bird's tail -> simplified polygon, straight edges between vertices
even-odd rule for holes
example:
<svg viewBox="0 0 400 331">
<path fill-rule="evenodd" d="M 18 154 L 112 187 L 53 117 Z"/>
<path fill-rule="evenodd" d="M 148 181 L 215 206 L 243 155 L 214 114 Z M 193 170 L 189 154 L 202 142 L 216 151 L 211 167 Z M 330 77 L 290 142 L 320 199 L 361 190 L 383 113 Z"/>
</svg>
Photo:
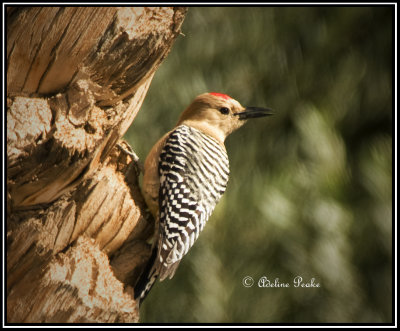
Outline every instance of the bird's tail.
<svg viewBox="0 0 400 331">
<path fill-rule="evenodd" d="M 160 254 L 159 244 L 158 246 L 154 247 L 152 253 L 148 262 L 145 268 L 136 284 L 134 288 L 134 296 L 135 300 L 139 300 L 139 304 L 141 304 L 151 289 L 158 277 L 160 281 L 162 281 L 169 276 L 170 280 L 174 275 L 177 268 L 180 262 L 180 259 L 174 263 L 167 265 L 163 264 L 160 259 L 156 259 Z"/>
<path fill-rule="evenodd" d="M 146 266 L 134 288 L 134 296 L 135 300 L 139 300 L 139 305 L 141 304 L 151 289 L 155 282 L 158 276 L 158 273 L 155 267 L 155 262 L 157 254 L 157 247 L 155 247 Z"/>
</svg>

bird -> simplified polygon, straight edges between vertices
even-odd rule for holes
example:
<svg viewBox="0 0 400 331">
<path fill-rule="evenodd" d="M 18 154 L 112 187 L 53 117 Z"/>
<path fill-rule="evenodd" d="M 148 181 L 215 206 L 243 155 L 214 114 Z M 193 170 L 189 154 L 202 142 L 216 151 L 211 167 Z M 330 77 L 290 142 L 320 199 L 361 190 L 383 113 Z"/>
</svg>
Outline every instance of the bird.
<svg viewBox="0 0 400 331">
<path fill-rule="evenodd" d="M 141 303 L 147 295 L 157 279 L 162 280 L 173 277 L 179 264 L 197 239 L 218 202 L 225 191 L 229 177 L 229 161 L 226 149 L 224 144 L 226 137 L 239 128 L 249 119 L 272 115 L 273 111 L 269 108 L 255 107 L 244 107 L 236 100 L 224 93 L 211 92 L 198 95 L 181 114 L 175 127 L 160 138 L 150 151 L 144 162 L 144 171 L 142 185 L 142 192 L 146 203 L 151 213 L 156 221 L 151 256 L 139 279 L 134 288 L 134 297 Z"/>
</svg>

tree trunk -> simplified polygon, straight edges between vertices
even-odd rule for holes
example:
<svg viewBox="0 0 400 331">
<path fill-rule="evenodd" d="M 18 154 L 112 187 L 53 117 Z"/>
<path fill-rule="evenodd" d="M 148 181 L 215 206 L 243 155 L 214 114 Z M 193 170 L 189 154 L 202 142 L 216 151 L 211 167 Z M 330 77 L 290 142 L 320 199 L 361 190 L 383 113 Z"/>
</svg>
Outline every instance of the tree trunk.
<svg viewBox="0 0 400 331">
<path fill-rule="evenodd" d="M 145 242 L 152 234 L 154 223 L 148 215 L 138 184 L 138 160 L 115 145 L 129 145 L 119 140 L 131 124 L 140 108 L 154 73 L 166 56 L 179 33 L 187 8 L 175 7 L 148 8 L 88 7 L 7 7 L 7 317 L 9 323 L 40 322 L 138 322 L 139 310 L 134 300 L 132 287 L 139 275 L 149 255 L 149 247 Z"/>
</svg>

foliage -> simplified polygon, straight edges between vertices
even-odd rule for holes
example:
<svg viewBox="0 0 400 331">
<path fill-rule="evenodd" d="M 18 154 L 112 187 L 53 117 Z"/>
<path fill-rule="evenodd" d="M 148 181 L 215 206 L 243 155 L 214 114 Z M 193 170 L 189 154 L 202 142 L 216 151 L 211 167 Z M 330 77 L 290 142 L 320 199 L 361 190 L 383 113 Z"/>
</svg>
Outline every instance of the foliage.
<svg viewBox="0 0 400 331">
<path fill-rule="evenodd" d="M 269 106 L 275 110 L 276 116 L 252 121 L 228 138 L 226 143 L 231 165 L 231 175 L 228 189 L 192 250 L 183 260 L 174 278 L 155 285 L 142 307 L 142 322 L 268 322 L 273 323 L 392 322 L 392 155 L 393 7 L 324 7 L 191 7 L 183 25 L 183 36 L 178 39 L 165 62 L 157 72 L 141 111 L 126 137 L 142 160 L 158 138 L 174 126 L 180 113 L 197 94 L 210 91 L 227 93 L 245 105 Z M 263 276 L 290 284 L 289 288 L 259 288 L 256 282 Z M 299 275 L 308 282 L 314 277 L 321 288 L 294 288 L 293 279 Z M 256 283 L 249 289 L 241 284 L 245 276 L 252 276 Z"/>
</svg>

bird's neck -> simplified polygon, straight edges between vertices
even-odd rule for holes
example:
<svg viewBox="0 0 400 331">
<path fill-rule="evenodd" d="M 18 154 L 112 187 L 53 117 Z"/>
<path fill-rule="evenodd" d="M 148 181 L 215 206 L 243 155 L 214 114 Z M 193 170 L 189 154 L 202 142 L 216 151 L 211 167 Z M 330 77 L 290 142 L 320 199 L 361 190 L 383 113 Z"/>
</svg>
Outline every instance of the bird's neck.
<svg viewBox="0 0 400 331">
<path fill-rule="evenodd" d="M 223 147 L 224 145 L 224 141 L 226 137 L 225 133 L 220 129 L 219 128 L 214 126 L 209 123 L 201 121 L 196 121 L 188 119 L 177 124 L 180 125 L 185 125 L 196 129 L 212 137 L 218 141 Z"/>
</svg>

